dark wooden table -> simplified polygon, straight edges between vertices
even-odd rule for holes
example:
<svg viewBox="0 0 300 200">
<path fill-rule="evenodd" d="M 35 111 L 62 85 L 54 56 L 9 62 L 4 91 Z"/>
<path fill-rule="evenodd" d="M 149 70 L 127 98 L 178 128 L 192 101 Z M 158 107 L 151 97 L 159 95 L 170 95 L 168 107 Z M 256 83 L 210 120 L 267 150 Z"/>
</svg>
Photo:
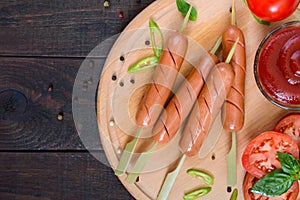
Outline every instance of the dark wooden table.
<svg viewBox="0 0 300 200">
<path fill-rule="evenodd" d="M 111 36 L 121 32 L 135 16 L 154 0 L 117 0 L 109 2 L 109 7 L 104 7 L 104 0 L 35 0 L 27 1 L 5 0 L 0 2 L 0 196 L 0 200 L 19 199 L 110 199 L 133 199 L 114 174 L 112 169 L 95 158 L 89 150 L 103 154 L 103 151 L 96 140 L 93 147 L 86 148 L 79 135 L 75 125 L 72 106 L 72 95 L 73 87 L 79 68 L 92 49 Z M 102 55 L 94 59 L 105 60 Z M 97 84 L 98 80 L 92 80 Z"/>
</svg>

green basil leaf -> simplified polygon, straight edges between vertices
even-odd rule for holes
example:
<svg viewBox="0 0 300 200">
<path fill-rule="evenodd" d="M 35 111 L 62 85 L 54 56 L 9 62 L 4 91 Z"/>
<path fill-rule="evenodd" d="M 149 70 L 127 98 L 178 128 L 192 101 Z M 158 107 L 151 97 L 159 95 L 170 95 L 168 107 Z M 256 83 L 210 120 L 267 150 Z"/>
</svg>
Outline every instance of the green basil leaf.
<svg viewBox="0 0 300 200">
<path fill-rule="evenodd" d="M 251 192 L 260 194 L 266 196 L 274 197 L 275 196 L 279 196 L 286 192 L 292 185 L 294 181 L 292 175 L 287 174 L 282 171 L 282 169 L 277 169 L 269 173 L 257 181 L 253 187 L 251 188 Z"/>
<path fill-rule="evenodd" d="M 189 2 L 188 4 L 185 0 L 176 0 L 176 4 L 179 12 L 180 12 L 184 15 L 182 16 L 186 16 L 186 15 L 188 12 L 190 6 Z M 190 12 L 189 20 L 194 21 L 196 21 L 197 17 L 197 11 L 194 6 L 193 8 L 192 6 L 191 14 Z"/>
<path fill-rule="evenodd" d="M 300 172 L 300 166 L 298 162 L 292 155 L 285 153 L 281 152 L 277 152 L 277 155 L 280 161 L 282 168 L 283 172 L 287 173 L 291 175 L 294 175 Z"/>
<path fill-rule="evenodd" d="M 163 48 L 163 43 L 164 43 L 163 39 L 163 35 L 159 27 L 155 21 L 151 19 L 149 20 L 150 34 L 152 47 L 154 52 L 155 56 L 159 58 L 162 52 Z M 160 43 L 158 46 L 156 43 L 155 36 L 155 32 L 157 33 L 160 38 Z"/>
<path fill-rule="evenodd" d="M 149 56 L 151 57 L 142 58 L 144 59 L 140 60 L 133 65 L 129 67 L 127 72 L 129 73 L 133 73 L 141 71 L 149 68 L 154 67 L 158 64 L 158 58 L 155 56 Z"/>
</svg>

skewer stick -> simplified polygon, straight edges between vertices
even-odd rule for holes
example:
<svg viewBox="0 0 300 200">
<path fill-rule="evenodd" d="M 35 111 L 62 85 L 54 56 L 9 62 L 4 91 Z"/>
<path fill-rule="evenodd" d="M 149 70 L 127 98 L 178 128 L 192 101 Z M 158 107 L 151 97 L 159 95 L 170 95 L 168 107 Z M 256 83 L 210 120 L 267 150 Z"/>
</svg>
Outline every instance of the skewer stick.
<svg viewBox="0 0 300 200">
<path fill-rule="evenodd" d="M 154 152 L 158 145 L 158 142 L 154 142 L 156 143 L 147 151 L 141 154 L 135 164 L 132 171 L 125 179 L 127 183 L 134 183 L 148 161 L 152 154 Z M 182 33 L 187 24 L 188 23 L 192 8 L 193 8 L 191 4 L 181 26 L 180 31 Z"/>
<path fill-rule="evenodd" d="M 227 185 L 231 187 L 235 185 L 237 181 L 237 173 L 236 156 L 237 156 L 236 151 L 236 132 L 232 132 L 232 145 L 230 150 L 228 154 L 227 155 Z"/>
<path fill-rule="evenodd" d="M 237 147 L 236 140 L 236 132 L 232 132 L 231 135 L 231 148 L 228 154 L 227 155 L 227 183 L 228 187 L 232 187 L 232 186 L 236 185 L 237 181 L 237 167 L 236 154 L 237 156 L 236 149 L 236 145 Z M 232 6 L 231 23 L 232 25 L 236 25 L 236 15 L 235 6 L 235 2 L 236 1 L 232 0 Z"/>
<path fill-rule="evenodd" d="M 186 156 L 184 153 L 179 162 L 179 163 L 175 169 L 167 174 L 167 176 L 164 182 L 158 195 L 158 199 L 156 200 L 166 200 L 172 188 L 178 174 L 183 164 L 186 157 Z M 231 49 L 226 59 L 225 63 L 229 63 L 233 55 L 237 45 L 239 39 L 238 37 Z"/>
<path fill-rule="evenodd" d="M 123 174 L 126 170 L 132 157 L 134 150 L 136 147 L 137 143 L 142 131 L 142 128 L 139 128 L 135 137 L 131 142 L 127 143 L 125 148 L 122 154 L 121 158 L 115 171 L 115 175 L 119 176 Z"/>
</svg>

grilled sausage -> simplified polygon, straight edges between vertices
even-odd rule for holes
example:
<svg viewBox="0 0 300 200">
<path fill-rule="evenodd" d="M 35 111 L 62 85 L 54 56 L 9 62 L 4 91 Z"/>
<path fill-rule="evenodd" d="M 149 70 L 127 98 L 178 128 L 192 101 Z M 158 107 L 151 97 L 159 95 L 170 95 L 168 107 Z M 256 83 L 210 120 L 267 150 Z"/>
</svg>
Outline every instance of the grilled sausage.
<svg viewBox="0 0 300 200">
<path fill-rule="evenodd" d="M 226 131 L 230 132 L 234 132 L 238 131 L 242 129 L 244 124 L 244 107 L 245 81 L 246 63 L 245 46 L 245 42 L 243 32 L 236 26 L 230 25 L 227 30 L 223 33 L 222 37 L 223 51 L 223 59 L 227 59 L 226 58 L 230 50 L 237 38 L 240 38 L 235 51 L 230 63 L 233 67 L 235 73 L 235 77 L 231 88 L 225 103 L 222 109 L 222 116 L 223 126 Z"/>
<path fill-rule="evenodd" d="M 210 71 L 215 65 L 219 61 L 217 57 L 218 56 L 209 53 L 203 54 L 200 58 L 199 63 L 190 73 L 183 83 L 181 85 L 172 98 L 169 102 L 167 106 L 155 124 L 153 131 L 153 139 L 158 142 L 168 143 L 167 142 L 172 139 L 189 113 L 196 100 L 197 97 L 204 84 L 206 78 Z"/>
<path fill-rule="evenodd" d="M 153 125 L 157 120 L 161 112 L 161 111 L 169 96 L 174 83 L 182 64 L 187 50 L 188 42 L 187 38 L 182 34 L 178 32 L 174 32 L 168 39 L 165 44 L 165 47 L 162 53 L 158 64 L 155 69 L 152 80 L 140 102 L 138 110 L 136 114 L 136 125 L 144 127 L 149 127 Z"/>
<path fill-rule="evenodd" d="M 197 154 L 206 136 L 210 129 L 213 122 L 220 110 L 230 89 L 232 82 L 234 78 L 234 72 L 231 65 L 222 62 L 217 64 L 212 70 L 209 75 L 207 81 L 198 97 L 189 117 L 183 130 L 181 139 L 179 145 L 185 155 L 189 156 L 193 156 Z"/>
</svg>

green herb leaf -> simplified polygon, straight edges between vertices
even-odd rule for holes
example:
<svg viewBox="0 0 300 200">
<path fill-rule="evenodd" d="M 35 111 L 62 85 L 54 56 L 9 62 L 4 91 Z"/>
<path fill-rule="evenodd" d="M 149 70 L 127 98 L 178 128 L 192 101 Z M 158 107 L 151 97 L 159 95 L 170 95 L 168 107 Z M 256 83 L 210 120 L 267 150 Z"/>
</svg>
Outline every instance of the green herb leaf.
<svg viewBox="0 0 300 200">
<path fill-rule="evenodd" d="M 271 196 L 269 197 L 275 196 L 279 196 L 286 192 L 292 185 L 294 181 L 292 175 L 285 173 L 284 173 L 282 169 L 277 169 L 269 173 L 260 179 L 255 184 L 251 189 L 251 192 L 260 194 L 266 196 Z"/>
<path fill-rule="evenodd" d="M 155 56 L 159 58 L 162 52 L 163 48 L 163 43 L 164 43 L 163 39 L 163 35 L 159 27 L 155 21 L 151 19 L 149 20 L 150 34 L 152 47 L 154 52 Z M 155 32 L 157 33 L 160 38 L 160 43 L 158 46 L 156 43 L 155 36 Z"/>
<path fill-rule="evenodd" d="M 187 14 L 190 7 L 190 4 L 188 3 L 184 0 L 176 0 L 177 7 L 179 12 L 180 12 L 184 15 L 182 16 L 186 16 L 186 14 Z M 189 20 L 194 21 L 196 21 L 197 17 L 197 11 L 194 6 L 193 8 L 192 6 L 191 14 L 190 12 Z"/>
<path fill-rule="evenodd" d="M 281 152 L 277 152 L 277 154 L 281 164 L 283 172 L 287 173 L 291 175 L 294 175 L 300 172 L 300 166 L 298 162 L 292 155 L 285 153 Z"/>
<path fill-rule="evenodd" d="M 137 62 L 133 65 L 128 68 L 128 73 L 133 73 L 137 72 L 153 67 L 155 67 L 158 63 L 159 58 L 155 56 L 152 56 L 144 58 L 143 59 Z"/>
</svg>

